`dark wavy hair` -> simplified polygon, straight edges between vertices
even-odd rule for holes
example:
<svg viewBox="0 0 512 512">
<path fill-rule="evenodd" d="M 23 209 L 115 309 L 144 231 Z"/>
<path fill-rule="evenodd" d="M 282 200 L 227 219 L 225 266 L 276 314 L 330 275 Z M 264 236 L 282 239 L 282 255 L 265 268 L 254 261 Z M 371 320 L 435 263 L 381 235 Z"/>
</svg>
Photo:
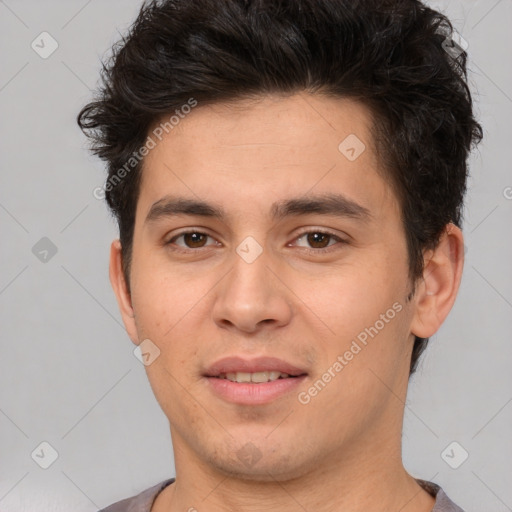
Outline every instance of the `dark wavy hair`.
<svg viewBox="0 0 512 512">
<path fill-rule="evenodd" d="M 143 160 L 136 162 L 132 170 L 116 181 L 112 180 L 146 141 L 150 128 L 165 115 L 172 113 L 193 98 L 201 105 L 259 96 L 270 93 L 293 94 L 302 91 L 358 100 L 372 111 L 374 146 L 400 203 L 409 256 L 410 277 L 413 284 L 422 276 L 424 251 L 435 247 L 446 225 L 451 222 L 460 227 L 467 174 L 467 160 L 471 147 L 481 141 L 482 129 L 473 116 L 472 99 L 467 83 L 466 52 L 451 42 L 453 27 L 445 16 L 415 0 L 154 0 L 145 2 L 126 36 L 113 46 L 111 57 L 103 64 L 101 85 L 94 100 L 83 108 L 78 116 L 78 124 L 90 139 L 92 152 L 107 162 L 110 186 L 106 187 L 105 198 L 118 222 L 123 253 L 123 267 L 128 284 L 135 217 Z M 429 339 L 416 337 L 409 372 L 414 372 Z"/>
</svg>

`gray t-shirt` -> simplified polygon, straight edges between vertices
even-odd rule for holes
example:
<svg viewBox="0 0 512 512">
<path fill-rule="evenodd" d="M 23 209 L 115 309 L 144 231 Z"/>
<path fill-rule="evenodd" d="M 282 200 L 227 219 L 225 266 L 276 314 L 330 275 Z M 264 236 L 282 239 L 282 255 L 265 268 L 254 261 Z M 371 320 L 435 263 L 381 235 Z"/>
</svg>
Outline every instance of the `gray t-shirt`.
<svg viewBox="0 0 512 512">
<path fill-rule="evenodd" d="M 148 489 L 133 497 L 123 500 L 111 505 L 99 512 L 150 512 L 151 508 L 159 493 L 166 487 L 176 480 L 172 478 L 156 485 Z M 416 479 L 419 484 L 436 499 L 435 505 L 431 512 L 464 512 L 461 508 L 451 501 L 441 488 L 436 484 L 424 480 Z"/>
</svg>

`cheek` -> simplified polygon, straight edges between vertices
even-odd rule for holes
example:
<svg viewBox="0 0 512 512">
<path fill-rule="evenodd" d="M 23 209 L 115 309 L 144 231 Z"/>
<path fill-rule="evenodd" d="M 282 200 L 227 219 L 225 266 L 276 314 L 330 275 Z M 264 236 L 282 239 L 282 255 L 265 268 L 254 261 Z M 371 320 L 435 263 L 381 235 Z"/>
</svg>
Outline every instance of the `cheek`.
<svg viewBox="0 0 512 512">
<path fill-rule="evenodd" d="M 304 308 L 304 313 L 310 316 L 320 328 L 315 341 L 316 346 L 323 354 L 320 372 L 328 371 L 342 355 L 343 370 L 336 371 L 331 369 L 338 377 L 332 389 L 339 387 L 341 392 L 331 399 L 351 400 L 351 392 L 360 397 L 372 393 L 372 387 L 378 380 L 375 373 L 385 379 L 393 379 L 396 372 L 400 370 L 407 358 L 408 342 L 408 326 L 411 320 L 410 309 L 405 302 L 407 287 L 407 263 L 399 257 L 394 258 L 376 250 L 371 258 L 354 262 L 312 281 L 296 292 L 299 296 L 309 290 L 309 295 L 306 301 L 308 308 Z M 311 315 L 311 309 L 319 319 Z M 347 396 L 345 390 L 351 390 Z"/>
<path fill-rule="evenodd" d="M 304 315 L 311 316 L 313 312 L 317 318 L 317 323 L 324 334 L 331 338 L 343 340 L 353 336 L 379 319 L 379 315 L 386 312 L 396 300 L 401 300 L 400 287 L 395 284 L 400 282 L 394 278 L 390 269 L 377 262 L 379 258 L 375 257 L 371 262 L 360 260 L 338 266 L 327 273 L 317 274 L 308 279 L 298 276 L 292 278 L 294 292 L 303 302 Z"/>
<path fill-rule="evenodd" d="M 368 321 L 355 326 L 348 316 L 344 317 L 351 326 L 338 322 L 337 335 L 327 349 L 328 353 L 327 362 L 314 377 L 307 392 L 311 397 L 311 406 L 317 411 L 313 415 L 322 419 L 325 424 L 323 428 L 333 428 L 333 435 L 338 435 L 341 429 L 347 428 L 346 436 L 352 432 L 361 431 L 371 424 L 389 408 L 400 407 L 401 401 L 396 397 L 401 395 L 402 380 L 407 373 L 409 353 L 406 342 L 408 310 L 404 308 L 397 312 L 391 307 L 391 311 L 386 318 L 388 323 L 378 317 L 382 312 L 385 316 L 388 308 L 376 309 L 374 315 L 367 312 Z M 346 422 L 347 417 L 351 417 L 350 426 Z"/>
<path fill-rule="evenodd" d="M 134 261 L 133 268 L 132 301 L 134 309 L 143 328 L 151 330 L 157 339 L 161 339 L 183 318 L 191 311 L 200 298 L 208 291 L 206 283 L 197 279 L 193 274 L 187 275 L 176 265 L 172 265 L 167 261 L 161 261 L 165 258 L 157 258 L 148 251 L 148 254 L 143 254 Z"/>
</svg>

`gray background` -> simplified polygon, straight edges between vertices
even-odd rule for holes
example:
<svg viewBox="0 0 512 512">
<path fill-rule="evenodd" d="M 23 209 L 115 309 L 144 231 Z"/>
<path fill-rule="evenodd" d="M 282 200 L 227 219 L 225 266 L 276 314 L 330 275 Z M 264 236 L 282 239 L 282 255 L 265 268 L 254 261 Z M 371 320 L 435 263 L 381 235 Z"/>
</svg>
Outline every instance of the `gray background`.
<svg viewBox="0 0 512 512">
<path fill-rule="evenodd" d="M 153 397 L 142 366 L 133 354 L 133 346 L 123 329 L 107 276 L 108 243 L 116 236 L 116 228 L 103 203 L 94 198 L 91 191 L 104 182 L 103 165 L 85 152 L 85 140 L 75 124 L 76 113 L 88 100 L 97 81 L 100 58 L 127 27 L 137 12 L 139 0 L 0 1 L 1 66 L 0 71 L 0 146 L 1 176 L 0 199 L 1 256 L 0 265 L 0 318 L 1 340 L 0 373 L 0 511 L 92 511 L 174 475 L 171 443 L 166 419 Z M 459 298 L 447 322 L 434 338 L 410 387 L 403 440 L 405 465 L 414 476 L 436 481 L 468 512 L 512 510 L 511 465 L 512 382 L 510 333 L 512 325 L 512 246 L 510 232 L 512 205 L 511 141 L 512 77 L 510 64 L 512 0 L 455 0 L 430 3 L 448 13 L 469 45 L 472 88 L 477 89 L 476 109 L 485 130 L 485 141 L 472 158 L 465 226 L 467 260 Z M 30 46 L 42 31 L 49 32 L 60 47 L 44 60 Z M 452 441 L 460 443 L 447 453 L 457 463 L 466 449 L 470 457 L 455 470 L 441 456 Z M 38 445 L 46 440 L 60 455 L 47 470 L 37 465 L 50 462 L 51 451 Z M 45 241 L 34 247 L 45 236 L 58 248 L 55 255 L 43 253 Z"/>
</svg>

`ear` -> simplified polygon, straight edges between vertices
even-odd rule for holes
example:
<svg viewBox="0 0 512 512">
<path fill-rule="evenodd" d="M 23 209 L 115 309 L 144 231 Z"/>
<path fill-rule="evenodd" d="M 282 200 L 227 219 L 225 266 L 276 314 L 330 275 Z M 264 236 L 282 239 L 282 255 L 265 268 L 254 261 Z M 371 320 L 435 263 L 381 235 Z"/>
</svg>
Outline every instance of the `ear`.
<svg viewBox="0 0 512 512">
<path fill-rule="evenodd" d="M 111 284 L 117 299 L 118 304 L 126 330 L 133 343 L 139 344 L 134 312 L 132 305 L 130 293 L 125 279 L 122 264 L 122 255 L 121 244 L 119 240 L 114 240 L 111 245 L 110 257 L 109 274 Z"/>
<path fill-rule="evenodd" d="M 414 301 L 416 305 L 411 327 L 412 334 L 422 338 L 427 338 L 433 335 L 438 330 L 450 311 L 455 301 L 461 280 L 464 260 L 464 242 L 461 230 L 450 222 L 446 227 L 436 248 L 428 252 L 425 256 L 423 277 L 418 283 Z"/>
</svg>

